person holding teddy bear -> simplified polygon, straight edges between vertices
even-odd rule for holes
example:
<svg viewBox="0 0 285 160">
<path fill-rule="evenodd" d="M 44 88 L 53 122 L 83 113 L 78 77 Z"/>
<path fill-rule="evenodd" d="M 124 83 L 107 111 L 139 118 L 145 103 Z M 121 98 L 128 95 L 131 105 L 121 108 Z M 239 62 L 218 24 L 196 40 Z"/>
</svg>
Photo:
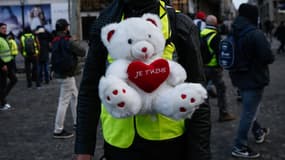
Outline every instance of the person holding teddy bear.
<svg viewBox="0 0 285 160">
<path fill-rule="evenodd" d="M 210 153 L 210 111 L 208 103 L 203 103 L 207 96 L 201 84 L 205 85 L 205 79 L 202 61 L 199 48 L 199 39 L 198 30 L 190 18 L 186 15 L 173 11 L 163 1 L 157 0 L 115 0 L 110 6 L 103 10 L 99 17 L 91 27 L 90 42 L 89 51 L 85 66 L 78 97 L 77 120 L 75 147 L 76 160 L 91 160 L 94 154 L 96 142 L 97 125 L 101 119 L 104 142 L 104 158 L 108 160 L 153 160 L 158 159 L 171 160 L 175 159 L 180 160 L 208 160 L 211 158 Z M 151 101 L 157 97 L 151 97 L 140 100 L 129 86 L 117 79 L 107 83 L 109 85 L 101 85 L 107 82 L 101 79 L 105 74 L 106 78 L 111 72 L 113 76 L 123 77 L 129 76 L 128 84 L 137 90 L 142 89 L 138 93 L 143 93 L 145 98 L 165 86 L 168 89 L 173 89 L 172 86 L 162 85 L 171 79 L 171 83 L 180 84 L 185 82 L 187 87 L 191 84 L 195 84 L 196 88 L 191 86 L 190 92 L 183 90 L 183 87 L 178 88 L 180 100 L 185 99 L 194 106 L 182 107 L 178 107 L 180 112 L 187 113 L 188 108 L 196 111 L 194 112 L 190 111 L 188 115 L 173 116 L 172 111 L 164 112 L 165 110 L 154 109 L 153 113 L 148 109 L 138 109 L 123 113 L 118 109 L 114 111 L 105 107 L 101 107 L 101 102 L 105 105 L 112 104 L 114 98 L 118 95 L 123 97 L 124 101 L 116 100 L 117 106 L 123 110 L 129 104 L 140 106 L 158 106 L 160 102 L 162 108 L 169 109 L 168 103 L 161 101 Z M 109 24 L 116 23 L 132 17 L 141 17 L 146 13 L 151 13 L 157 15 L 161 22 L 164 39 L 161 43 L 165 44 L 161 49 L 156 44 L 152 47 L 147 44 L 158 43 L 160 42 L 152 40 L 157 38 L 157 34 L 148 33 L 148 30 L 141 32 L 143 25 L 134 23 L 134 27 L 137 27 L 137 33 L 131 29 L 127 29 L 123 32 L 117 32 L 120 28 L 115 25 L 113 29 L 108 29 L 105 35 L 103 29 Z M 123 59 L 119 59 L 123 62 L 134 59 L 144 59 L 147 63 L 142 63 L 137 61 L 128 65 L 119 65 L 111 70 L 110 67 L 121 57 L 115 57 L 110 53 L 115 50 L 119 53 L 126 54 L 130 52 L 128 56 Z M 148 74 L 157 74 L 159 79 L 167 80 L 151 87 L 153 83 L 146 85 L 148 78 L 143 77 Z M 153 62 L 145 60 L 159 52 L 163 52 L 163 59 L 174 60 L 180 65 L 173 65 L 174 62 L 159 59 Z M 133 69 L 138 66 L 147 66 L 148 64 L 156 66 L 160 66 L 160 68 L 134 72 Z M 105 95 L 105 91 L 119 83 L 122 84 L 120 89 L 110 89 L 109 96 Z M 140 45 L 139 50 L 133 48 L 124 50 L 124 49 L 134 45 L 140 40 L 144 40 Z M 176 77 L 171 75 L 173 66 L 176 66 L 175 71 L 179 70 L 180 74 Z M 151 18 L 145 18 L 156 26 L 161 25 L 157 21 Z M 124 66 L 128 74 L 119 74 Z M 107 47 L 109 43 L 117 43 L 116 47 Z M 124 94 L 127 94 L 131 92 L 130 96 L 124 99 Z M 145 80 L 144 82 L 137 80 L 137 76 Z M 137 55 L 138 52 L 145 53 L 144 56 Z M 165 93 L 164 97 L 173 98 Z M 152 102 L 155 105 L 148 105 Z M 134 76 L 130 78 L 132 72 Z M 133 103 L 135 98 L 137 103 Z M 172 103 L 174 107 L 176 103 Z M 147 103 L 144 100 L 151 102 Z M 127 38 L 124 36 L 131 36 Z M 133 81 L 135 85 L 131 84 Z"/>
</svg>

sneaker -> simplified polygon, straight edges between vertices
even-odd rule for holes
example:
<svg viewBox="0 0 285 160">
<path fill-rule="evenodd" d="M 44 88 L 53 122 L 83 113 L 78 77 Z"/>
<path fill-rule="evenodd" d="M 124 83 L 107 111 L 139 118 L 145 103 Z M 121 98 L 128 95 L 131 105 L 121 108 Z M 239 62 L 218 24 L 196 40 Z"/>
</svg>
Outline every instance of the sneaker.
<svg viewBox="0 0 285 160">
<path fill-rule="evenodd" d="M 268 134 L 269 136 L 270 130 L 269 128 L 262 128 L 261 130 L 261 134 L 258 136 L 254 136 L 255 138 L 255 142 L 258 144 L 260 144 L 264 142 L 265 140 L 265 138 Z"/>
<path fill-rule="evenodd" d="M 242 149 L 235 147 L 233 148 L 232 153 L 231 151 L 232 156 L 242 158 L 247 158 L 252 159 L 257 158 L 261 155 L 259 153 L 255 152 L 250 148 L 248 146 L 244 146 L 243 148 L 242 146 Z"/>
<path fill-rule="evenodd" d="M 68 132 L 64 130 L 60 133 L 53 133 L 53 137 L 59 139 L 65 139 L 70 138 L 74 136 L 73 133 Z"/>
<path fill-rule="evenodd" d="M 2 110 L 2 111 L 11 109 L 11 105 L 7 103 L 3 106 L 0 106 L 0 110 Z"/>
<path fill-rule="evenodd" d="M 233 114 L 229 113 L 225 112 L 227 113 L 220 113 L 219 120 L 218 118 L 219 122 L 223 122 L 235 120 L 236 118 Z"/>
</svg>

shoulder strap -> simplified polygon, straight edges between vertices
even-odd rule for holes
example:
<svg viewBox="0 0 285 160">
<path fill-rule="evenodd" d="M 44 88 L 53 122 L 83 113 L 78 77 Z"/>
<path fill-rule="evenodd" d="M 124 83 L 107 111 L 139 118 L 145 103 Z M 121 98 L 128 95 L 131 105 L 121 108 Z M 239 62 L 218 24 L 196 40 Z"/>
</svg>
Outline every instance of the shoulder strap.
<svg viewBox="0 0 285 160">
<path fill-rule="evenodd" d="M 173 36 L 174 38 L 176 34 L 176 12 L 174 8 L 170 6 L 166 5 L 166 9 L 169 19 L 169 24 L 171 31 L 171 35 L 166 41 L 166 45 L 174 41 L 174 40 Z"/>
</svg>

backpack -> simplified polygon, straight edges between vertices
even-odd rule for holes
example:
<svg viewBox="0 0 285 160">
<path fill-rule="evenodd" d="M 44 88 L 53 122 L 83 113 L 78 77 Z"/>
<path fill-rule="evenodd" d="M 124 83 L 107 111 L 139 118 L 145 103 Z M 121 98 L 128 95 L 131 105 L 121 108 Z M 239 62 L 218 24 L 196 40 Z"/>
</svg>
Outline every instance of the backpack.
<svg viewBox="0 0 285 160">
<path fill-rule="evenodd" d="M 234 36 L 231 32 L 225 39 L 221 40 L 221 41 L 219 45 L 220 52 L 219 53 L 219 64 L 222 68 L 233 71 L 244 71 L 248 70 L 249 58 L 249 56 L 244 54 L 246 53 L 242 51 L 242 48 L 240 39 L 247 33 L 253 30 L 255 30 L 255 27 L 251 26 L 249 26 L 241 31 L 237 36 Z"/>
<path fill-rule="evenodd" d="M 202 57 L 203 63 L 204 64 L 208 64 L 211 60 L 213 56 L 213 53 L 211 53 L 208 47 L 208 43 L 207 43 L 209 39 L 215 32 L 211 32 L 206 35 L 202 36 L 200 34 L 200 49 Z"/>
<path fill-rule="evenodd" d="M 70 42 L 69 40 L 70 38 L 66 36 L 64 37 L 56 36 L 52 41 L 52 56 L 51 58 L 52 70 L 56 73 L 60 75 L 67 76 L 72 76 L 74 71 L 75 71 L 77 64 L 77 57 L 71 53 L 70 48 Z"/>
<path fill-rule="evenodd" d="M 24 35 L 25 39 L 24 40 L 25 51 L 27 55 L 27 56 L 31 56 L 35 55 L 36 51 L 36 49 L 34 37 L 33 35 Z"/>
</svg>

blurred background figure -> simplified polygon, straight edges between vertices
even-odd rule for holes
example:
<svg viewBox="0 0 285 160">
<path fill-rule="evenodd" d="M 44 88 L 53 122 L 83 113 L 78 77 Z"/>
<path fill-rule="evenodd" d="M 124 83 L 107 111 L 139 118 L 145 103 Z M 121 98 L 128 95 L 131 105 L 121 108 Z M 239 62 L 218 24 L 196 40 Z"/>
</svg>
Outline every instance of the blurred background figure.
<svg viewBox="0 0 285 160">
<path fill-rule="evenodd" d="M 205 24 L 206 15 L 205 12 L 201 11 L 198 11 L 195 16 L 195 19 L 193 20 L 195 25 L 198 27 L 200 33 L 206 26 L 206 22 Z"/>
<path fill-rule="evenodd" d="M 38 26 L 35 32 L 37 39 L 38 37 L 39 45 L 39 79 L 40 83 L 42 83 L 44 79 L 45 84 L 49 84 L 50 77 L 49 72 L 49 52 L 50 50 L 52 37 L 50 33 L 46 31 L 46 29 L 42 26 Z"/>
<path fill-rule="evenodd" d="M 278 27 L 277 28 L 274 34 L 274 35 L 278 40 L 280 43 L 280 45 L 277 51 L 278 54 L 285 53 L 284 44 L 285 46 L 285 21 L 282 21 Z"/>
<path fill-rule="evenodd" d="M 10 48 L 11 54 L 13 57 L 12 64 L 13 62 L 13 68 L 15 72 L 17 72 L 16 61 L 16 56 L 17 56 L 19 52 L 18 47 L 18 45 L 15 39 L 15 35 L 11 32 L 10 31 L 7 37 Z"/>
</svg>

